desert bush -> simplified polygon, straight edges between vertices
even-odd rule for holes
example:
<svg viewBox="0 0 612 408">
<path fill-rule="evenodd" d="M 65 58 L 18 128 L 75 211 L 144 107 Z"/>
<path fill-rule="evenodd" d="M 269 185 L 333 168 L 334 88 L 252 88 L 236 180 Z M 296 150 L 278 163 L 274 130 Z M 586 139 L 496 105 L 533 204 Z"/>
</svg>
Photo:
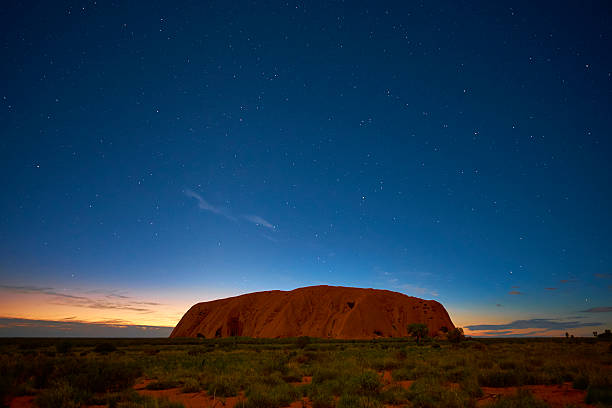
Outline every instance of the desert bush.
<svg viewBox="0 0 612 408">
<path fill-rule="evenodd" d="M 465 369 L 461 367 L 457 367 L 446 371 L 446 378 L 448 381 L 455 382 L 459 382 L 466 376 Z"/>
<path fill-rule="evenodd" d="M 192 393 L 201 391 L 202 388 L 200 383 L 197 379 L 193 378 L 187 378 L 184 382 L 182 389 L 183 394 L 184 393 Z"/>
<path fill-rule="evenodd" d="M 581 373 L 574 379 L 573 384 L 573 388 L 582 390 L 586 390 L 589 384 L 589 380 L 588 376 L 583 373 Z"/>
<path fill-rule="evenodd" d="M 217 396 L 224 397 L 236 396 L 239 390 L 239 385 L 236 377 L 228 375 L 220 375 L 215 377 L 211 382 L 207 384 L 207 391 L 209 395 L 213 395 Z"/>
<path fill-rule="evenodd" d="M 78 391 L 68 383 L 64 382 L 58 382 L 48 389 L 43 390 L 36 398 L 36 402 L 39 408 L 79 408 L 83 402 L 89 397 L 83 393 Z"/>
<path fill-rule="evenodd" d="M 469 397 L 476 398 L 480 397 L 484 394 L 478 382 L 478 379 L 474 376 L 468 376 L 463 379 L 460 383 L 461 388 Z"/>
<path fill-rule="evenodd" d="M 69 353 L 72 349 L 74 345 L 73 343 L 67 340 L 63 340 L 55 344 L 55 348 L 58 353 L 63 354 Z"/>
<path fill-rule="evenodd" d="M 354 394 L 343 394 L 339 399 L 336 408 L 356 408 L 360 407 L 360 397 Z"/>
<path fill-rule="evenodd" d="M 149 390 L 163 390 L 180 387 L 181 383 L 179 381 L 175 380 L 167 379 L 163 379 L 165 380 L 158 380 L 148 383 L 145 388 Z"/>
<path fill-rule="evenodd" d="M 488 408 L 548 408 L 548 405 L 544 402 L 535 398 L 528 390 L 519 389 L 515 395 L 505 396 L 490 404 L 485 406 Z"/>
<path fill-rule="evenodd" d="M 306 336 L 301 336 L 296 340 L 296 344 L 298 348 L 303 349 L 308 345 L 312 342 L 311 341 L 310 337 Z"/>
<path fill-rule="evenodd" d="M 408 391 L 402 387 L 397 385 L 393 385 L 385 389 L 380 393 L 379 400 L 386 405 L 396 405 L 405 404 L 408 400 Z"/>
<path fill-rule="evenodd" d="M 100 343 L 95 346 L 93 350 L 94 352 L 102 354 L 106 354 L 117 351 L 117 347 L 110 343 Z"/>
<path fill-rule="evenodd" d="M 448 332 L 447 337 L 448 341 L 452 343 L 459 343 L 465 339 L 464 333 L 462 328 L 454 328 L 454 329 Z"/>
<path fill-rule="evenodd" d="M 366 371 L 360 375 L 356 379 L 356 390 L 357 394 L 365 396 L 374 396 L 379 394 L 381 390 L 382 386 L 380 379 L 377 373 L 373 371 Z"/>
<path fill-rule="evenodd" d="M 478 376 L 478 381 L 481 386 L 494 387 L 506 387 L 520 385 L 521 381 L 516 371 L 509 371 L 489 370 L 481 371 Z"/>
<path fill-rule="evenodd" d="M 470 406 L 470 400 L 468 396 L 459 391 L 446 388 L 436 378 L 423 378 L 415 381 L 409 390 L 409 398 L 414 408 L 436 408 L 440 407 L 453 408 L 461 408 Z"/>
<path fill-rule="evenodd" d="M 269 375 L 276 371 L 280 372 L 282 374 L 286 374 L 288 370 L 288 365 L 287 367 L 288 359 L 285 355 L 276 354 L 265 360 L 262 367 L 262 371 L 264 375 Z"/>
<path fill-rule="evenodd" d="M 512 370 L 517 368 L 517 366 L 516 362 L 507 360 L 508 361 L 502 361 L 498 363 L 499 367 L 503 370 Z"/>
<path fill-rule="evenodd" d="M 408 367 L 402 367 L 398 369 L 392 371 L 392 377 L 395 381 L 414 380 L 416 377 L 414 370 L 414 367 L 406 366 Z"/>
<path fill-rule="evenodd" d="M 315 387 L 310 394 L 310 398 L 313 408 L 334 408 L 335 404 L 333 395 L 331 391 L 325 387 Z"/>
<path fill-rule="evenodd" d="M 64 380 L 77 389 L 86 391 L 92 393 L 97 393 L 119 391 L 133 386 L 135 381 L 141 374 L 141 368 L 135 363 L 122 360 L 105 360 L 91 359 L 71 358 L 58 365 L 52 375 L 55 378 Z"/>
<path fill-rule="evenodd" d="M 601 404 L 605 406 L 612 406 L 612 377 L 605 377 L 601 376 L 592 379 L 587 389 L 587 393 L 585 398 L 585 402 L 589 404 Z"/>
<path fill-rule="evenodd" d="M 140 396 L 131 401 L 119 402 L 116 406 L 116 408 L 185 408 L 183 404 L 178 402 L 172 402 L 165 398 L 156 398 L 145 396 Z"/>
<path fill-rule="evenodd" d="M 285 384 L 272 387 L 261 384 L 255 384 L 246 391 L 247 399 L 242 406 L 245 408 L 274 408 L 286 406 L 300 397 L 297 391 L 289 385 Z"/>
</svg>

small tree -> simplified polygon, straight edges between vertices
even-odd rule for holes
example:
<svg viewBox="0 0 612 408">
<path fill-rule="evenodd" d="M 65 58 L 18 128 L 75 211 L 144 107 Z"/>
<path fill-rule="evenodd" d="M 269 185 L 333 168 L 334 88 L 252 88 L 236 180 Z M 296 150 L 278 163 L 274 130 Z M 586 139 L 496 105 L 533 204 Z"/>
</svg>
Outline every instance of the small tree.
<svg viewBox="0 0 612 408">
<path fill-rule="evenodd" d="M 595 337 L 597 337 L 597 333 L 598 335 L 597 331 L 593 331 L 594 338 Z"/>
<path fill-rule="evenodd" d="M 448 332 L 447 338 L 449 342 L 454 343 L 458 343 L 465 339 L 464 333 L 462 328 L 456 328 Z"/>
<path fill-rule="evenodd" d="M 417 342 L 417 344 L 420 344 L 420 340 L 427 337 L 428 333 L 428 326 L 422 323 L 414 323 L 409 325 L 408 326 L 408 333 L 416 338 Z"/>
<path fill-rule="evenodd" d="M 303 349 L 311 343 L 310 337 L 306 336 L 302 336 L 298 338 L 296 342 L 298 348 Z"/>
</svg>

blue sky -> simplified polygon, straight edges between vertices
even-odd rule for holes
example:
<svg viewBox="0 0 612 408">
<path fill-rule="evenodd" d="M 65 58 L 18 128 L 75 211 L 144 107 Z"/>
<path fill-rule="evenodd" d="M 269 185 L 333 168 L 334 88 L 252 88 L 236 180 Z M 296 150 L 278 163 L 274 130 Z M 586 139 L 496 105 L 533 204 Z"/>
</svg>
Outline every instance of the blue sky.
<svg viewBox="0 0 612 408">
<path fill-rule="evenodd" d="M 54 321 L 71 318 L 86 324 L 119 320 L 133 325 L 172 326 L 194 302 L 259 290 L 287 289 L 316 284 L 384 288 L 443 302 L 458 326 L 499 326 L 499 335 L 510 322 L 529 321 L 538 334 L 555 335 L 567 329 L 582 335 L 612 326 L 612 285 L 610 115 L 612 89 L 611 10 L 607 2 L 554 3 L 554 8 L 525 2 L 346 3 L 336 2 L 307 3 L 186 2 L 170 6 L 161 2 L 83 2 L 12 5 L 1 11 L 3 56 L 0 102 L 0 285 L 2 318 Z M 133 303 L 157 303 L 138 313 Z M 542 324 L 542 320 L 563 322 L 564 327 Z M 104 302 L 120 294 L 120 304 Z"/>
</svg>

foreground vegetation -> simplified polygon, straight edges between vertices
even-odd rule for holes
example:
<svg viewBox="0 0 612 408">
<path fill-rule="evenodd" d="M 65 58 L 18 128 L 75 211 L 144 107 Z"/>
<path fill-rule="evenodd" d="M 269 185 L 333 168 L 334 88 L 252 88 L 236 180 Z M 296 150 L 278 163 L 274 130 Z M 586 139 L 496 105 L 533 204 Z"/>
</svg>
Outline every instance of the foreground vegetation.
<svg viewBox="0 0 612 408">
<path fill-rule="evenodd" d="M 218 399 L 242 395 L 240 407 L 261 408 L 284 407 L 307 396 L 314 408 L 380 407 L 387 405 L 414 407 L 473 407 L 483 394 L 482 387 L 505 387 L 543 384 L 552 385 L 571 382 L 574 388 L 586 391 L 586 402 L 612 407 L 612 350 L 610 342 L 593 339 L 483 339 L 449 343 L 423 339 L 419 345 L 412 339 L 383 339 L 368 341 L 339 341 L 304 338 L 267 340 L 243 338 L 223 339 L 109 339 L 0 339 L 0 403 L 19 395 L 35 395 L 37 405 L 42 408 L 105 405 L 112 407 L 179 407 L 183 405 L 140 395 L 133 388 L 138 379 L 151 379 L 146 388 L 150 390 L 180 387 L 184 393 L 204 391 Z M 538 407 L 547 406 L 523 389 L 516 394 L 493 402 L 493 407 Z"/>
</svg>

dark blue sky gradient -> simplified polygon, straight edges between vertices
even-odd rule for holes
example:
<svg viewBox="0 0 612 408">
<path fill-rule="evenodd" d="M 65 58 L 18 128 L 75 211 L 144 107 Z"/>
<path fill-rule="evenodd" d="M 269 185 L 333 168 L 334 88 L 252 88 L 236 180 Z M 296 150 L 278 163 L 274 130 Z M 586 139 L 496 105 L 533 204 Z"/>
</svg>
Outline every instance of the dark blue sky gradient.
<svg viewBox="0 0 612 408">
<path fill-rule="evenodd" d="M 0 98 L 0 280 L 2 284 L 81 288 L 107 287 L 129 291 L 181 293 L 221 291 L 230 294 L 322 284 L 385 288 L 441 301 L 461 326 L 534 318 L 572 318 L 588 308 L 611 306 L 612 154 L 612 8 L 608 2 L 498 2 L 314 3 L 174 2 L 83 2 L 14 2 L 0 11 L 2 56 Z M 599 312 L 595 319 L 604 326 L 612 324 L 612 312 Z M 190 190 L 211 206 L 203 210 Z M 255 215 L 275 227 L 253 223 Z"/>
</svg>

